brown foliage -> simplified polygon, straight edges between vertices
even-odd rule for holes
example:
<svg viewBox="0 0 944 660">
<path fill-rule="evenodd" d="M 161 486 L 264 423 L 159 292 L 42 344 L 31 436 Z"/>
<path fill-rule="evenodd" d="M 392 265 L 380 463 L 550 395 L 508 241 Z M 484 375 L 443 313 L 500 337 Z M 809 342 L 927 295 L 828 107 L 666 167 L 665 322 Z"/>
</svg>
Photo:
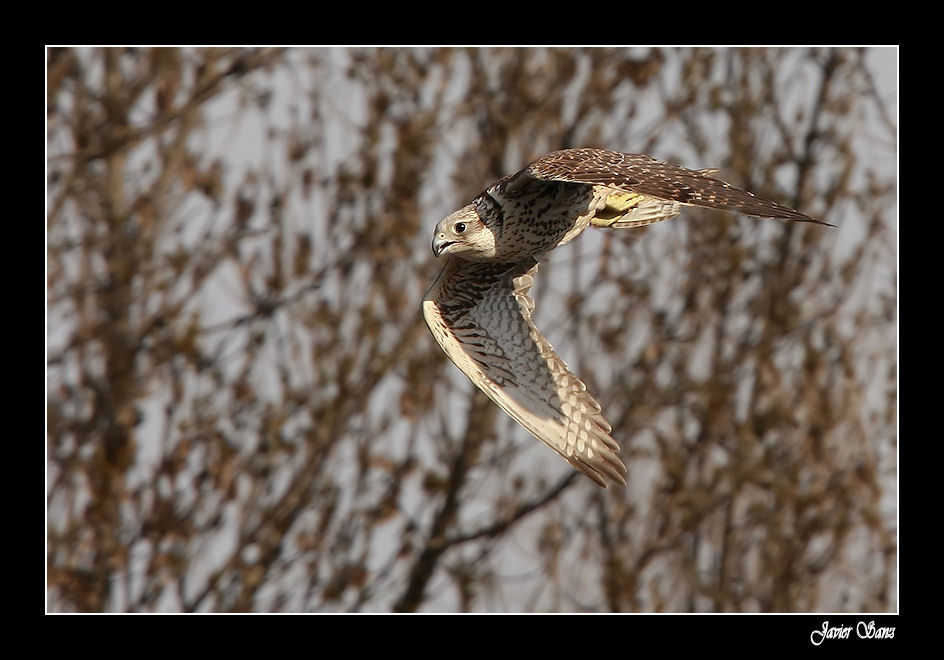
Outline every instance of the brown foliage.
<svg viewBox="0 0 944 660">
<path fill-rule="evenodd" d="M 897 302 L 894 102 L 876 78 L 882 53 L 847 49 L 63 49 L 48 51 L 47 608 L 52 611 L 894 611 L 897 607 Z M 831 230 L 694 210 L 647 232 L 591 232 L 553 254 L 535 287 L 537 323 L 604 405 L 630 468 L 628 488 L 599 490 L 495 409 L 443 356 L 423 325 L 418 304 L 438 269 L 428 247 L 434 223 L 492 182 L 548 150 L 591 145 L 650 154 L 692 167 L 719 167 L 722 178 L 839 226 Z"/>
</svg>

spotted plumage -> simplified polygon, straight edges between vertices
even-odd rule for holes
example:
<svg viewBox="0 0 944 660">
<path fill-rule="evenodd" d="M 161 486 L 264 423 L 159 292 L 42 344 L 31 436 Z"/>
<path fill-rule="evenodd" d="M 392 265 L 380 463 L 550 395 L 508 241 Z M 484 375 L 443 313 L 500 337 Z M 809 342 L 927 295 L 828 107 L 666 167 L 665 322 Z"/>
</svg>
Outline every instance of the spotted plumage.
<svg viewBox="0 0 944 660">
<path fill-rule="evenodd" d="M 439 222 L 434 232 L 433 252 L 446 258 L 445 267 L 425 297 L 422 310 L 430 330 L 450 359 L 487 395 L 508 414 L 598 484 L 606 487 L 608 480 L 625 485 L 626 468 L 619 456 L 620 449 L 596 400 L 556 353 L 531 320 L 534 303 L 528 295 L 541 258 L 550 250 L 575 238 L 587 227 L 616 228 L 638 227 L 677 216 L 685 204 L 735 211 L 747 215 L 827 224 L 794 210 L 760 198 L 711 177 L 715 170 L 690 170 L 645 156 L 593 149 L 574 149 L 548 153 L 517 173 L 498 180 L 466 206 Z"/>
</svg>

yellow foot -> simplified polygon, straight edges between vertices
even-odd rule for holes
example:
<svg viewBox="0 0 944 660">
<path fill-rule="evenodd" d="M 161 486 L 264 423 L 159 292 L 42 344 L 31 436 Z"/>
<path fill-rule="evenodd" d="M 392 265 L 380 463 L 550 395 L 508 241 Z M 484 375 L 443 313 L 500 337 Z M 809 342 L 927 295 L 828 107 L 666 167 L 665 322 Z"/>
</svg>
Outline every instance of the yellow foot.
<svg viewBox="0 0 944 660">
<path fill-rule="evenodd" d="M 627 211 L 636 206 L 642 199 L 642 195 L 632 192 L 628 193 L 614 193 L 609 195 L 606 199 L 606 209 L 612 209 L 616 211 L 623 212 Z"/>
<path fill-rule="evenodd" d="M 621 192 L 619 193 L 613 193 L 607 196 L 604 208 L 600 209 L 591 220 L 591 224 L 597 227 L 608 228 L 620 220 L 643 200 L 643 196 L 637 193 L 630 192 L 626 193 Z"/>
</svg>

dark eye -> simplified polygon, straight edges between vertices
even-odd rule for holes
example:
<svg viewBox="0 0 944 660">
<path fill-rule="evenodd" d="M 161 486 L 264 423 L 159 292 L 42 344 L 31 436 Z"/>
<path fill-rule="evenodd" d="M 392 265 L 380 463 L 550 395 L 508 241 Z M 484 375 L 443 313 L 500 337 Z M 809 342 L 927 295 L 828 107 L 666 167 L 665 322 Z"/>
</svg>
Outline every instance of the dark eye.
<svg viewBox="0 0 944 660">
<path fill-rule="evenodd" d="M 456 233 L 460 234 L 465 232 L 466 230 L 466 224 L 461 222 L 455 225 L 454 229 Z"/>
</svg>

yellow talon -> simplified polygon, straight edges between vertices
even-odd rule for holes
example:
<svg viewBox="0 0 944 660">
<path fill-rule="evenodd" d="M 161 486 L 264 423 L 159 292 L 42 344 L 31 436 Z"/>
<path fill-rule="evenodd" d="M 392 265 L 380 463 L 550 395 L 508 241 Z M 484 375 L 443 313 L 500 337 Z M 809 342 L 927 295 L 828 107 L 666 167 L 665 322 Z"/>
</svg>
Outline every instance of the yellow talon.
<svg viewBox="0 0 944 660">
<path fill-rule="evenodd" d="M 642 198 L 642 194 L 632 193 L 613 193 L 606 197 L 606 208 L 621 212 L 628 211 L 639 203 Z"/>
<path fill-rule="evenodd" d="M 631 192 L 627 193 L 620 192 L 610 194 L 606 198 L 604 207 L 596 212 L 595 216 L 591 219 L 591 224 L 597 227 L 608 228 L 626 216 L 626 214 L 643 201 L 643 196 L 638 193 Z"/>
</svg>

